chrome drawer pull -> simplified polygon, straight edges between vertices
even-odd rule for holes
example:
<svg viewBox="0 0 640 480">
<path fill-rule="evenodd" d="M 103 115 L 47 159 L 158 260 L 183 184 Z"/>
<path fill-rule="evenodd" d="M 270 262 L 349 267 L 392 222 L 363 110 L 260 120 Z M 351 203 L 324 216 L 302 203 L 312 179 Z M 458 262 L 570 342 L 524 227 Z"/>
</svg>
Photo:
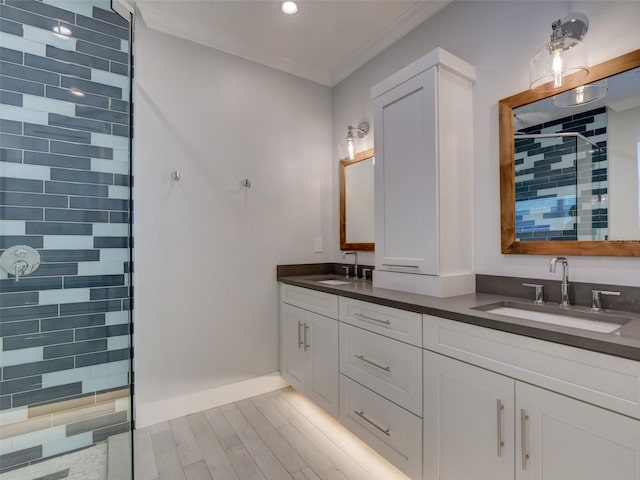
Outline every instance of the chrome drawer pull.
<svg viewBox="0 0 640 480">
<path fill-rule="evenodd" d="M 354 355 L 354 357 L 368 364 L 373 366 L 386 372 L 390 372 L 391 368 L 388 366 L 384 366 L 372 361 L 368 359 L 362 355 Z"/>
<path fill-rule="evenodd" d="M 392 323 L 388 320 L 381 320 L 358 313 L 352 315 L 355 317 L 362 319 L 366 321 L 371 321 L 387 325 L 389 325 Z"/>
<path fill-rule="evenodd" d="M 310 328 L 305 322 L 304 327 L 304 336 L 303 334 L 304 349 L 305 353 L 310 346 L 307 342 L 307 330 Z"/>
<path fill-rule="evenodd" d="M 419 268 L 419 266 L 417 265 L 408 265 L 394 264 L 384 263 L 381 265 L 385 266 L 394 267 L 413 268 Z"/>
<path fill-rule="evenodd" d="M 529 417 L 526 413 L 525 409 L 520 409 L 521 431 L 521 452 L 522 456 L 521 460 L 522 464 L 522 470 L 525 471 L 527 470 L 527 462 L 530 457 L 528 453 L 528 437 L 527 426 Z"/>
<path fill-rule="evenodd" d="M 300 330 L 303 324 L 301 323 L 303 322 L 298 321 L 298 348 L 300 348 L 303 344 L 302 338 Z"/>
<path fill-rule="evenodd" d="M 354 409 L 354 413 L 367 422 L 384 434 L 388 436 L 390 436 L 390 428 L 384 429 L 369 419 L 364 415 L 364 411 L 359 412 L 355 410 Z"/>
<path fill-rule="evenodd" d="M 504 442 L 502 438 L 502 416 L 504 408 L 500 399 L 498 399 L 497 402 L 497 456 L 500 457 L 502 456 L 502 447 L 504 446 Z"/>
</svg>

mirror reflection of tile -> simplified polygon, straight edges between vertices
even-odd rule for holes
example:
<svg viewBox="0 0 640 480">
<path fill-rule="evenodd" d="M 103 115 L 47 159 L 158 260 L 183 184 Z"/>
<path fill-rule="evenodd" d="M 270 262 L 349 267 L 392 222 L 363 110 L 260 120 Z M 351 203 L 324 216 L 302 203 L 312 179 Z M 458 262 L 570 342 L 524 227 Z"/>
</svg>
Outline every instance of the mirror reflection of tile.
<svg viewBox="0 0 640 480">
<path fill-rule="evenodd" d="M 608 231 L 607 114 L 606 107 L 603 107 L 521 129 L 519 133 L 524 134 L 515 139 L 515 151 L 516 235 L 518 240 L 535 241 L 560 240 L 607 240 Z M 576 132 L 583 136 L 551 136 L 547 138 L 527 138 L 527 135 L 550 134 L 559 132 Z M 595 148 L 590 141 L 602 148 Z"/>
</svg>

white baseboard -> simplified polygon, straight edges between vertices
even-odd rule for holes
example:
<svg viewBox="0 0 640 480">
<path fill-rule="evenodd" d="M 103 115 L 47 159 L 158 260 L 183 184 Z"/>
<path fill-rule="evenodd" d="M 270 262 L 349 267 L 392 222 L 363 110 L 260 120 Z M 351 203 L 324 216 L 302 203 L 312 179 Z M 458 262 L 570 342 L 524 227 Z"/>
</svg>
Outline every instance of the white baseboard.
<svg viewBox="0 0 640 480">
<path fill-rule="evenodd" d="M 136 428 L 141 428 L 202 411 L 283 388 L 289 385 L 280 375 L 279 371 L 247 380 L 218 387 L 207 390 L 144 404 L 136 404 L 135 413 L 135 422 Z"/>
</svg>

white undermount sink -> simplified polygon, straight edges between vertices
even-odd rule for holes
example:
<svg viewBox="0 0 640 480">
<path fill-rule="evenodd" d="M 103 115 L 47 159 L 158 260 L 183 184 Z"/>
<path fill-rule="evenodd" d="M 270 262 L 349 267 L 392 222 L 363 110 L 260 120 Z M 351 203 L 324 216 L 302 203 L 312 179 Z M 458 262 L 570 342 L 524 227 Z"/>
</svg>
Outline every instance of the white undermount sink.
<svg viewBox="0 0 640 480">
<path fill-rule="evenodd" d="M 317 283 L 335 286 L 340 285 L 345 285 L 350 283 L 352 282 L 342 280 L 328 279 L 326 280 L 318 280 Z"/>
<path fill-rule="evenodd" d="M 605 333 L 611 333 L 617 330 L 630 320 L 629 318 L 606 315 L 584 311 L 574 310 L 542 305 L 532 305 L 520 304 L 513 302 L 505 301 L 474 308 L 485 312 L 509 317 L 523 319 L 565 327 L 574 328 L 596 332 Z"/>
</svg>

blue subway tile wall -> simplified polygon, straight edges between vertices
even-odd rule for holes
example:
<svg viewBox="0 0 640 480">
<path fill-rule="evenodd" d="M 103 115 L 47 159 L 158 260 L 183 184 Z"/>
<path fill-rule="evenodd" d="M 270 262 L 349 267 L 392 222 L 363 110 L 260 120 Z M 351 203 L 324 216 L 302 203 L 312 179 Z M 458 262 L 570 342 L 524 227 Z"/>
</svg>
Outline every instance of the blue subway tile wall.
<svg viewBox="0 0 640 480">
<path fill-rule="evenodd" d="M 516 236 L 518 240 L 535 241 L 558 240 L 606 240 L 608 235 L 607 202 L 607 119 L 606 108 L 602 107 L 519 130 L 525 137 L 515 139 L 516 193 Z M 596 147 L 577 137 L 526 138 L 527 134 L 548 134 L 577 132 L 598 146 Z"/>
<path fill-rule="evenodd" d="M 0 414 L 3 426 L 41 414 L 44 407 L 92 398 L 95 403 L 107 392 L 128 389 L 129 366 L 130 248 L 129 222 L 130 216 L 129 105 L 129 23 L 110 10 L 110 0 L 87 0 L 61 3 L 55 0 L 0 0 L 0 163 L 0 253 L 12 245 L 30 245 L 42 255 L 40 268 L 17 282 L 13 275 L 0 271 Z M 128 429 L 129 412 L 120 412 L 92 423 L 68 424 L 57 447 L 50 435 L 14 444 L 6 441 L 0 454 L 0 473 L 37 461 L 49 455 L 62 453 L 63 444 L 74 450 Z M 72 30 L 68 38 L 57 36 L 52 29 L 61 24 Z"/>
</svg>

